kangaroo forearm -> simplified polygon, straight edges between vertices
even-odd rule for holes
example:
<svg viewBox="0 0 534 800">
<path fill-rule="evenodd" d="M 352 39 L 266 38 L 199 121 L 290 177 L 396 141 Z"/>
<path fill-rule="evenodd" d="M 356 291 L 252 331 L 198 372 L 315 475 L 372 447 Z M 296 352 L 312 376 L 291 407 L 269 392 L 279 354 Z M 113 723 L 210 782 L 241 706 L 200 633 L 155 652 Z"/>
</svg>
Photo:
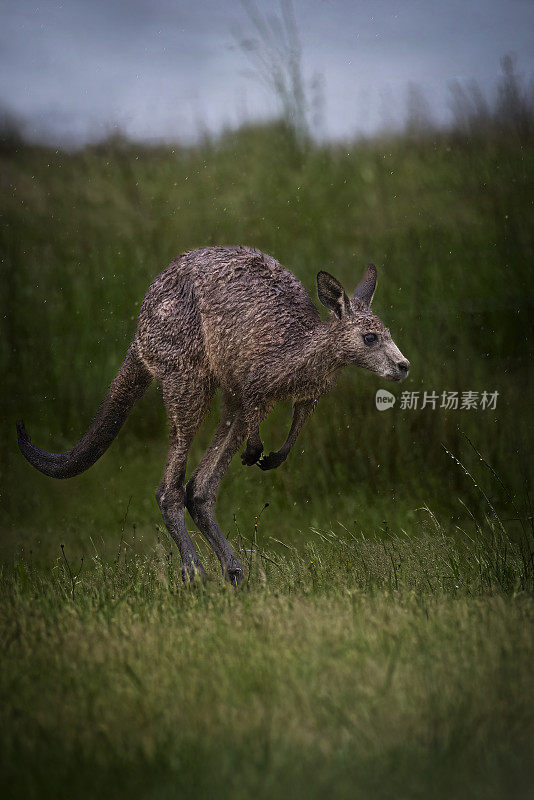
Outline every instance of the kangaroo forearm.
<svg viewBox="0 0 534 800">
<path fill-rule="evenodd" d="M 242 454 L 241 458 L 243 465 L 251 466 L 257 462 L 263 451 L 263 445 L 260 437 L 259 426 L 248 436 L 246 447 Z"/>
<path fill-rule="evenodd" d="M 315 405 L 315 401 L 308 400 L 295 403 L 293 411 L 293 417 L 291 427 L 286 440 L 278 452 L 286 456 L 288 455 L 296 441 L 305 422 Z"/>
<path fill-rule="evenodd" d="M 247 440 L 247 447 L 249 446 L 255 449 L 262 447 L 262 443 L 260 435 L 259 427 L 257 427 L 249 436 Z"/>
<path fill-rule="evenodd" d="M 293 418 L 290 430 L 286 440 L 280 449 L 276 452 L 272 452 L 268 455 L 262 457 L 258 464 L 262 470 L 266 470 L 273 469 L 281 465 L 291 450 L 301 430 L 304 423 L 315 405 L 315 401 L 301 401 L 294 404 L 293 414 Z"/>
</svg>

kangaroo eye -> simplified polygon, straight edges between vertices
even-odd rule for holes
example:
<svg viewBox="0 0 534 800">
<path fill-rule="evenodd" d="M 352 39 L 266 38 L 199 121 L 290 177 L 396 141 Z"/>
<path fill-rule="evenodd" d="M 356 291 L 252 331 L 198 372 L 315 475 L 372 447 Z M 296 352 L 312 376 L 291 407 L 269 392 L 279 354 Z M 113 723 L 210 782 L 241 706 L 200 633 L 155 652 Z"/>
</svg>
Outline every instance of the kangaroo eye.
<svg viewBox="0 0 534 800">
<path fill-rule="evenodd" d="M 366 345 L 370 345 L 374 344 L 377 340 L 378 336 L 374 333 L 368 333 L 363 335 L 363 339 Z"/>
</svg>

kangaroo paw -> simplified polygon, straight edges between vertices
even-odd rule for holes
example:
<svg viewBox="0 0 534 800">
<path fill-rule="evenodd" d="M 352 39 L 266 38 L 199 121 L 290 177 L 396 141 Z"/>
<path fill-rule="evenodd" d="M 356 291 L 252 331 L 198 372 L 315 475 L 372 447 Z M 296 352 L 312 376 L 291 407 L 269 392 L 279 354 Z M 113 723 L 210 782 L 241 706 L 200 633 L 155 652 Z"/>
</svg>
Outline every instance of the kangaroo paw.
<svg viewBox="0 0 534 800">
<path fill-rule="evenodd" d="M 285 460 L 286 456 L 278 452 L 270 452 L 268 456 L 263 456 L 258 462 L 258 466 L 264 471 L 276 468 L 280 466 Z"/>
<path fill-rule="evenodd" d="M 248 444 L 247 445 L 241 456 L 241 460 L 243 465 L 250 466 L 254 465 L 260 457 L 263 451 L 263 446 L 253 447 Z"/>
<path fill-rule="evenodd" d="M 243 580 L 243 570 L 241 566 L 237 563 L 230 567 L 225 571 L 232 586 L 237 588 Z"/>
</svg>

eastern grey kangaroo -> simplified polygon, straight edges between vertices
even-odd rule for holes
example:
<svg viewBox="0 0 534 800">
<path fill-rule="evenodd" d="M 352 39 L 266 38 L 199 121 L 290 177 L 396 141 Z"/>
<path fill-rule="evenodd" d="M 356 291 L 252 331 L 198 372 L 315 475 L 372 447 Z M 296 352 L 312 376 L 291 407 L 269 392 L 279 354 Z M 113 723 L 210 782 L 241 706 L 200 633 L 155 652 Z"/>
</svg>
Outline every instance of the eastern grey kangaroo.
<svg viewBox="0 0 534 800">
<path fill-rule="evenodd" d="M 71 478 L 92 466 L 111 444 L 130 411 L 154 378 L 159 383 L 170 425 L 170 442 L 167 464 L 156 497 L 163 519 L 182 556 L 184 581 L 206 576 L 184 523 L 184 506 L 219 559 L 223 570 L 235 586 L 242 580 L 243 570 L 216 522 L 213 511 L 220 482 L 236 451 L 247 437 L 247 442 L 241 458 L 244 465 L 258 464 L 263 471 L 277 467 L 286 459 L 304 423 L 319 398 L 333 387 L 341 368 L 350 364 L 365 368 L 389 380 L 401 380 L 408 375 L 409 364 L 391 338 L 390 332 L 370 310 L 377 277 L 375 265 L 369 265 L 351 299 L 334 276 L 322 271 L 317 274 L 318 298 L 332 313 L 324 323 L 300 281 L 273 258 L 253 248 L 217 246 L 198 249 L 179 256 L 152 283 L 141 306 L 135 337 L 100 409 L 85 435 L 66 453 L 50 453 L 33 446 L 22 422 L 17 425 L 20 450 L 33 467 L 54 478 Z M 294 403 L 292 426 L 281 449 L 264 456 L 258 427 L 277 401 L 291 398 Z M 187 455 L 194 437 L 205 416 L 218 386 L 222 394 L 222 414 L 215 436 L 190 480 L 185 484 Z"/>
</svg>

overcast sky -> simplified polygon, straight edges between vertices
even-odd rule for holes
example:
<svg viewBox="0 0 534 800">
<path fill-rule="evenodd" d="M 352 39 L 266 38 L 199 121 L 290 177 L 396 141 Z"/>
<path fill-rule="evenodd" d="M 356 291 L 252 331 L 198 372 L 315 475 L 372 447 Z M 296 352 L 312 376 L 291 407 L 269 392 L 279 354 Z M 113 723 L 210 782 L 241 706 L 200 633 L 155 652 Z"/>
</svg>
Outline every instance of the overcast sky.
<svg viewBox="0 0 534 800">
<path fill-rule="evenodd" d="M 277 102 L 248 72 L 249 61 L 235 38 L 236 27 L 252 39 L 257 35 L 240 0 L 50 0 L 0 0 L 0 105 L 27 121 L 29 133 L 63 145 L 100 138 L 117 125 L 134 137 L 191 139 L 203 128 L 216 131 L 244 120 L 274 114 Z M 409 83 L 420 84 L 437 119 L 446 119 L 449 82 L 475 79 L 490 93 L 500 72 L 499 60 L 504 53 L 516 53 L 518 70 L 528 76 L 534 75 L 534 0 L 293 0 L 301 45 L 303 70 L 307 82 L 319 74 L 323 82 L 324 110 L 321 134 L 333 138 L 372 132 L 384 124 L 401 121 Z M 276 2 L 257 1 L 257 7 L 269 13 L 280 10 Z"/>
</svg>

